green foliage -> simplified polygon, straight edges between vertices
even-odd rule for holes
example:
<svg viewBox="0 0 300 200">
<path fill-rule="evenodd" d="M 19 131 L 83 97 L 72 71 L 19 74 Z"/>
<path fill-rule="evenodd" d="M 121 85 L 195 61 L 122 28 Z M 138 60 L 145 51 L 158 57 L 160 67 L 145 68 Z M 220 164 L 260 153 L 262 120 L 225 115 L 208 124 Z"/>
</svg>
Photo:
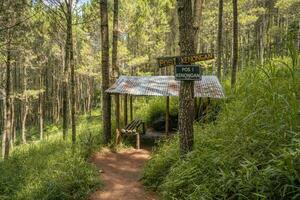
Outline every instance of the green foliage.
<svg viewBox="0 0 300 200">
<path fill-rule="evenodd" d="M 168 141 L 161 141 L 157 148 L 154 152 L 154 154 L 151 159 L 146 166 L 144 170 L 143 180 L 144 184 L 145 185 L 150 188 L 156 190 L 159 185 L 161 185 L 166 175 L 169 171 L 172 166 L 179 158 L 179 148 L 178 137 L 177 137 L 172 140 Z"/>
<path fill-rule="evenodd" d="M 145 184 L 151 188 L 157 188 L 161 193 L 164 199 L 299 199 L 300 189 L 300 112 L 300 76 L 299 65 L 287 64 L 275 61 L 262 67 L 248 69 L 241 74 L 237 88 L 229 94 L 227 102 L 223 106 L 220 116 L 215 124 L 210 124 L 204 127 L 195 126 L 195 150 L 190 153 L 186 159 L 179 159 L 177 153 L 177 139 L 160 148 L 145 168 L 144 179 Z M 171 157 L 173 161 L 169 162 Z"/>
<path fill-rule="evenodd" d="M 46 130 L 50 132 L 56 131 L 56 134 L 49 136 L 46 140 L 16 147 L 13 153 L 9 159 L 4 161 L 0 161 L 0 199 L 6 200 L 41 200 L 60 199 L 65 200 L 72 199 L 76 200 L 81 199 L 86 199 L 88 194 L 99 186 L 98 174 L 96 168 L 86 161 L 96 147 L 98 149 L 101 142 L 99 123 L 99 116 L 92 115 L 91 117 L 81 117 L 80 122 L 77 128 L 79 135 L 79 143 L 73 146 L 70 141 L 63 141 L 61 132 L 57 132 L 58 128 L 53 126 Z"/>
<path fill-rule="evenodd" d="M 135 115 L 139 118 L 143 120 L 148 124 L 152 122 L 161 116 L 165 116 L 166 110 L 166 99 L 162 97 L 153 97 L 149 98 L 143 98 L 138 99 L 135 103 Z M 174 97 L 170 97 L 170 115 L 173 116 L 177 116 L 178 112 L 178 98 Z"/>
</svg>

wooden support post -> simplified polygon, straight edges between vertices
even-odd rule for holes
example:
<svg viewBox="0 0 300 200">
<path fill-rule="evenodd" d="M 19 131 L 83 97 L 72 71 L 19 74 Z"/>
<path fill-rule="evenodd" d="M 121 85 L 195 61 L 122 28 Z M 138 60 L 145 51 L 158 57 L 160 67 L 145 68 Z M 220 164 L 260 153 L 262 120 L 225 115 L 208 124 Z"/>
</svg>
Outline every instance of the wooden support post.
<svg viewBox="0 0 300 200">
<path fill-rule="evenodd" d="M 140 133 L 138 132 L 136 136 L 136 148 L 139 149 L 140 149 Z"/>
<path fill-rule="evenodd" d="M 116 145 L 118 145 L 120 141 L 119 142 L 120 132 L 120 101 L 119 94 L 116 94 L 115 97 L 115 105 L 116 103 L 115 107 L 116 123 Z"/>
<path fill-rule="evenodd" d="M 124 97 L 124 125 L 125 127 L 128 123 L 128 115 L 127 100 L 127 94 L 125 94 Z"/>
<path fill-rule="evenodd" d="M 133 119 L 133 97 L 134 96 L 130 95 L 130 100 L 129 98 L 130 103 L 129 101 L 130 105 L 130 121 L 134 120 Z"/>
<path fill-rule="evenodd" d="M 167 137 L 169 134 L 169 96 L 167 96 L 166 99 L 166 110 L 165 125 L 165 130 Z"/>
</svg>

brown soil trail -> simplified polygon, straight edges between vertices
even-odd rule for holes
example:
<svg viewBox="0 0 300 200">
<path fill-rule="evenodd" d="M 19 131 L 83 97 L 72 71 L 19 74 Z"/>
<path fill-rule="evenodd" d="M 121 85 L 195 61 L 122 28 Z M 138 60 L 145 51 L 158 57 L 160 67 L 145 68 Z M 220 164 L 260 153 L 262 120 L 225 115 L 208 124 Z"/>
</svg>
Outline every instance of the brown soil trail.
<svg viewBox="0 0 300 200">
<path fill-rule="evenodd" d="M 153 193 L 149 192 L 145 190 L 142 184 L 139 180 L 142 174 L 141 170 L 146 160 L 150 159 L 150 151 L 142 149 L 138 150 L 132 149 L 127 150 L 123 150 L 117 153 L 109 152 L 110 151 L 103 152 L 99 152 L 93 156 L 92 160 L 94 164 L 98 167 L 98 169 L 103 171 L 100 175 L 104 186 L 101 190 L 97 191 L 90 196 L 90 200 L 156 200 L 159 198 Z"/>
</svg>

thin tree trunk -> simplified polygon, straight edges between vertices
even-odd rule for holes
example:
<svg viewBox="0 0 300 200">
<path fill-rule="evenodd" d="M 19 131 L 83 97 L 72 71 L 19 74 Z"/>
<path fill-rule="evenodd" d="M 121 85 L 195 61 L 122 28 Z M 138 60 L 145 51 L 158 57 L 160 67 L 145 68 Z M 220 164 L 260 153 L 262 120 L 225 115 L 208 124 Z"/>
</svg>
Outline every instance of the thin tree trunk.
<svg viewBox="0 0 300 200">
<path fill-rule="evenodd" d="M 2 141 L 2 155 L 3 159 L 5 155 L 6 143 L 6 138 L 7 140 L 6 133 L 6 127 L 7 120 L 6 116 L 7 118 L 6 106 L 7 108 L 6 103 L 6 96 L 3 100 L 3 126 Z"/>
<path fill-rule="evenodd" d="M 238 4 L 238 0 L 233 0 L 233 51 L 232 68 L 231 82 L 231 86 L 233 89 L 236 83 L 237 76 L 238 60 Z"/>
<path fill-rule="evenodd" d="M 199 41 L 198 38 L 200 27 L 202 20 L 202 14 L 204 3 L 205 0 L 194 0 L 194 4 L 193 21 L 194 37 L 194 44 L 195 52 L 197 52 L 198 42 Z"/>
<path fill-rule="evenodd" d="M 111 101 L 110 96 L 109 94 L 105 92 L 109 87 L 109 74 L 110 76 L 109 69 L 109 43 L 108 22 L 107 1 L 108 0 L 100 0 L 100 4 L 101 26 L 101 32 L 102 54 L 102 108 L 103 122 L 102 120 L 103 126 L 103 131 L 104 143 L 107 144 L 110 142 L 111 138 Z"/>
<path fill-rule="evenodd" d="M 5 126 L 5 131 L 3 136 L 4 140 L 4 150 L 3 155 L 4 159 L 7 159 L 9 157 L 10 149 L 11 129 L 11 100 L 10 96 L 11 80 L 11 72 L 10 74 L 11 68 L 11 44 L 10 33 L 8 33 L 9 38 L 8 39 L 7 49 L 6 66 L 6 97 L 5 101 L 6 105 L 5 111 L 6 109 Z"/>
<path fill-rule="evenodd" d="M 40 93 L 39 96 L 39 126 L 40 140 L 44 139 L 43 138 L 43 104 L 44 102 L 43 103 L 44 96 L 43 98 L 43 93 Z M 40 77 L 40 89 L 44 88 L 43 87 L 43 81 L 42 79 L 43 75 L 42 74 Z"/>
<path fill-rule="evenodd" d="M 23 93 L 24 97 L 23 108 L 23 114 L 21 126 L 21 131 L 22 141 L 24 145 L 26 142 L 26 121 L 28 113 L 29 108 L 28 104 L 27 87 L 27 70 L 25 65 L 24 64 L 24 69 L 23 86 L 24 88 Z"/>
<path fill-rule="evenodd" d="M 68 12 L 68 18 L 67 23 L 68 21 L 67 29 L 69 37 L 69 50 L 70 60 L 71 76 L 71 115 L 72 135 L 72 143 L 75 144 L 76 142 L 76 103 L 75 84 L 75 67 L 73 46 L 72 29 L 72 8 L 73 2 L 74 1 L 70 0 L 69 1 L 67 5 L 68 9 L 67 14 Z"/>
<path fill-rule="evenodd" d="M 114 0 L 114 7 L 113 26 L 113 33 L 112 58 L 112 67 L 113 81 L 115 81 L 118 76 L 119 78 L 119 69 L 117 60 L 118 60 L 118 18 L 119 0 Z M 120 97 L 117 93 L 115 96 L 115 108 L 116 126 L 118 132 L 120 129 Z"/>
<path fill-rule="evenodd" d="M 180 84 L 179 109 L 179 120 L 180 146 L 180 152 L 181 156 L 183 156 L 193 149 L 194 139 L 193 130 L 194 108 L 194 81 L 181 81 Z M 193 29 L 193 24 L 192 5 L 191 0 L 177 0 L 178 6 L 179 28 L 179 43 L 181 55 L 187 55 L 195 53 L 195 40 L 194 36 L 195 36 Z"/>
<path fill-rule="evenodd" d="M 265 52 L 264 47 L 264 28 L 265 20 L 265 16 L 263 16 L 263 18 L 259 27 L 259 45 L 260 49 L 259 47 L 260 64 L 263 65 L 264 63 L 264 50 Z"/>
<path fill-rule="evenodd" d="M 217 48 L 217 71 L 218 71 L 217 75 L 220 81 L 221 79 L 221 69 L 222 65 L 223 47 L 223 0 L 219 0 L 219 14 L 218 29 Z"/>
<path fill-rule="evenodd" d="M 67 30 L 65 48 L 65 53 L 64 70 L 63 89 L 62 87 L 63 93 L 63 139 L 66 140 L 68 132 L 69 114 L 69 102 L 68 85 L 70 61 L 71 35 L 70 28 L 69 26 L 71 25 L 70 18 L 67 16 L 66 15 L 67 21 Z"/>
</svg>

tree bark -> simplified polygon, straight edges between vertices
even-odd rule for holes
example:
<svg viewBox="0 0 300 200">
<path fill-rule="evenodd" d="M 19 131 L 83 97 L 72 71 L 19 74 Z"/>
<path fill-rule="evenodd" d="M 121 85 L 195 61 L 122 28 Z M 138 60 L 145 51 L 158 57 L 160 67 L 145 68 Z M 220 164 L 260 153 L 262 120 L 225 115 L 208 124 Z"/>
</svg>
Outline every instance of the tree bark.
<svg viewBox="0 0 300 200">
<path fill-rule="evenodd" d="M 23 108 L 23 114 L 21 126 L 21 130 L 22 140 L 23 144 L 26 144 L 26 121 L 28 113 L 29 108 L 28 104 L 27 87 L 27 70 L 25 65 L 24 64 L 24 69 L 23 86 L 24 88 L 23 93 L 24 97 Z"/>
<path fill-rule="evenodd" d="M 222 66 L 223 48 L 223 0 L 219 0 L 219 13 L 218 26 L 218 30 L 217 47 L 217 75 L 220 81 L 221 79 L 221 70 Z"/>
<path fill-rule="evenodd" d="M 75 84 L 75 65 L 74 58 L 73 43 L 72 24 L 72 7 L 73 1 L 71 0 L 69 0 L 69 1 L 67 5 L 68 12 L 67 10 L 68 17 L 67 15 L 68 18 L 67 23 L 68 21 L 67 29 L 69 37 L 69 49 L 70 59 L 71 77 L 71 117 L 72 135 L 72 143 L 75 144 L 76 142 L 76 103 Z"/>
<path fill-rule="evenodd" d="M 194 0 L 194 4 L 193 21 L 194 37 L 194 44 L 195 52 L 197 52 L 198 42 L 198 37 L 201 23 L 202 19 L 202 13 L 205 0 Z"/>
<path fill-rule="evenodd" d="M 109 74 L 110 76 L 109 69 L 109 43 L 108 22 L 107 1 L 108 0 L 100 0 L 100 4 L 101 26 L 101 31 L 102 53 L 102 113 L 103 117 L 102 121 L 103 125 L 103 131 L 104 143 L 107 144 L 110 142 L 111 138 L 111 101 L 110 96 L 109 94 L 105 92 L 109 87 Z"/>
<path fill-rule="evenodd" d="M 231 87 L 234 88 L 236 83 L 237 76 L 238 60 L 238 4 L 238 0 L 233 0 L 233 51 L 232 66 L 231 83 Z"/>
<path fill-rule="evenodd" d="M 179 108 L 179 120 L 180 146 L 180 152 L 181 156 L 183 156 L 193 149 L 194 138 L 193 133 L 194 106 L 194 81 L 180 81 Z M 193 19 L 192 4 L 191 0 L 177 0 L 178 7 L 179 27 L 179 43 L 181 55 L 195 54 L 195 43 L 194 37 L 195 35 L 193 29 Z"/>
<path fill-rule="evenodd" d="M 113 26 L 113 32 L 112 57 L 112 69 L 113 81 L 115 81 L 118 76 L 119 78 L 119 74 L 118 59 L 118 23 L 118 14 L 119 0 L 114 0 L 114 7 Z M 118 132 L 120 128 L 120 97 L 117 93 L 115 96 L 115 108 L 116 126 Z"/>
<path fill-rule="evenodd" d="M 70 26 L 72 23 L 73 22 L 69 20 L 71 19 L 67 12 L 66 19 L 67 32 L 66 36 L 65 49 L 64 68 L 64 73 L 63 86 L 62 91 L 63 89 L 63 139 L 66 140 L 68 132 L 69 114 L 69 91 L 68 93 L 69 88 L 68 87 L 70 63 L 70 58 L 71 38 L 71 31 L 70 33 L 71 28 Z M 68 7 L 67 10 L 69 10 Z"/>
<path fill-rule="evenodd" d="M 44 97 L 43 93 L 42 93 L 39 94 L 39 128 L 40 140 L 44 139 L 43 138 L 43 134 L 44 136 L 43 131 L 43 107 L 44 101 L 43 103 Z M 40 85 L 40 90 L 44 89 L 43 88 L 43 73 L 41 72 L 39 83 Z M 54 106 L 53 107 L 54 109 Z"/>
<path fill-rule="evenodd" d="M 11 129 L 11 99 L 10 95 L 11 91 L 10 92 L 11 84 L 11 72 L 10 74 L 11 68 L 11 44 L 10 33 L 7 34 L 9 35 L 8 38 L 7 48 L 6 65 L 6 95 L 5 100 L 6 106 L 5 111 L 6 109 L 5 126 L 5 131 L 3 136 L 4 140 L 3 156 L 5 160 L 6 159 L 9 157 L 10 149 Z"/>
</svg>

